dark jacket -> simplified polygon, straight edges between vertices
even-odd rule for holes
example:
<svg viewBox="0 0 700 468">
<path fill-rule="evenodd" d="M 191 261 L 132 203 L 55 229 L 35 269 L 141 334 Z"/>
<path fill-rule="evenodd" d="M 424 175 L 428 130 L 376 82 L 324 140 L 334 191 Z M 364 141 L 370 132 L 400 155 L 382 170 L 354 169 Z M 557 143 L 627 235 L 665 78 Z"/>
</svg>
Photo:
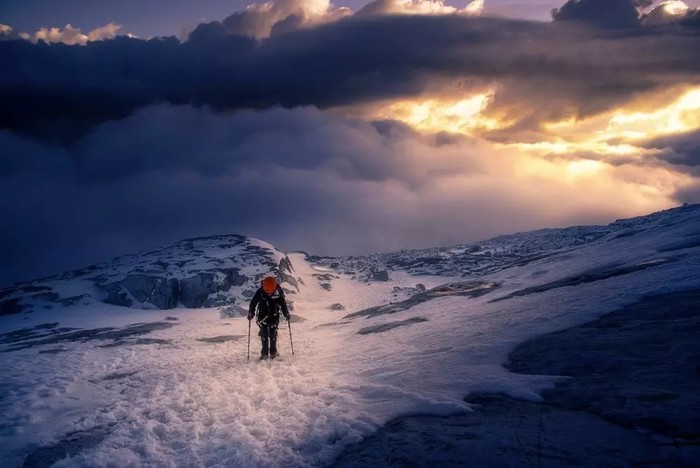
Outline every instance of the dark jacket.
<svg viewBox="0 0 700 468">
<path fill-rule="evenodd" d="M 264 292 L 262 288 L 258 289 L 251 300 L 249 308 L 248 320 L 252 319 L 255 315 L 257 309 L 257 322 L 260 324 L 274 324 L 278 323 L 280 310 L 286 319 L 290 318 L 289 312 L 284 293 L 281 287 L 278 285 L 276 291 L 271 295 Z"/>
</svg>

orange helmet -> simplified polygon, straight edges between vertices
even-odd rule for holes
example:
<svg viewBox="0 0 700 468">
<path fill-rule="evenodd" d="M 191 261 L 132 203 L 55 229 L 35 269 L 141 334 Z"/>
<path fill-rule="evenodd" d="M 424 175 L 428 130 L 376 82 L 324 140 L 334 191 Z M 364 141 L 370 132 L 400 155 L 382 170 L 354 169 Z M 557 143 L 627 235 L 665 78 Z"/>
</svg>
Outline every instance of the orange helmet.
<svg viewBox="0 0 700 468">
<path fill-rule="evenodd" d="M 273 294 L 276 290 L 277 286 L 276 278 L 272 277 L 265 277 L 262 282 L 262 287 L 263 291 L 269 294 Z"/>
</svg>

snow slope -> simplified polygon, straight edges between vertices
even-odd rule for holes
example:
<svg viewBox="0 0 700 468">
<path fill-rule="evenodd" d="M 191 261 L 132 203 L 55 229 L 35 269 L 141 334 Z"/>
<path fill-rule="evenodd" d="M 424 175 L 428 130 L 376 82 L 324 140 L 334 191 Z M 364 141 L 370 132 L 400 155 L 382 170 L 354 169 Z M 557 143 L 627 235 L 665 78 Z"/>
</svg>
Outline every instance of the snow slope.
<svg viewBox="0 0 700 468">
<path fill-rule="evenodd" d="M 297 253 L 287 255 L 299 284 L 292 324 L 295 356 L 291 356 L 288 329 L 280 328 L 281 361 L 257 362 L 258 343 L 253 335 L 250 361 L 246 360 L 248 321 L 240 317 L 222 319 L 218 308 L 157 310 L 137 310 L 94 302 L 61 310 L 34 308 L 33 312 L 0 316 L 0 456 L 8 465 L 107 466 L 143 465 L 148 466 L 303 466 L 329 464 L 345 446 L 360 441 L 396 416 L 415 414 L 445 415 L 471 411 L 463 397 L 472 392 L 497 392 L 532 401 L 540 400 L 540 392 L 556 383 L 560 377 L 509 373 L 502 365 L 511 349 L 529 338 L 587 322 L 647 295 L 700 287 L 700 207 L 688 206 L 603 227 L 538 232 L 490 241 L 490 267 L 471 270 L 459 263 L 471 249 L 456 248 L 445 254 L 446 267 L 414 268 L 387 262 L 391 258 L 425 258 L 422 252 L 349 259 L 324 259 Z M 367 280 L 383 268 L 389 270 L 389 281 Z"/>
<path fill-rule="evenodd" d="M 39 309 L 60 309 L 77 305 L 85 306 L 97 302 L 139 309 L 170 309 L 181 305 L 190 308 L 225 306 L 224 315 L 245 315 L 244 309 L 264 275 L 275 274 L 290 294 L 298 292 L 298 284 L 287 256 L 265 241 L 236 235 L 223 235 L 203 238 L 187 239 L 153 251 L 119 257 L 105 263 L 91 266 L 51 277 L 19 284 L 0 290 L 0 316 Z"/>
</svg>

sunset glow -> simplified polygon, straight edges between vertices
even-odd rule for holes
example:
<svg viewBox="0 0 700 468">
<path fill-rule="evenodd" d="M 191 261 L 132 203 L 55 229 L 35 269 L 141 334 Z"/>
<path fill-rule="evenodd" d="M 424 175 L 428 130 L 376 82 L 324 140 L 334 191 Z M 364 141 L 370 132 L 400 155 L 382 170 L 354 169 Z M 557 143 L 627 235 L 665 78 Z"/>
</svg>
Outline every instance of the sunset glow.
<svg viewBox="0 0 700 468">
<path fill-rule="evenodd" d="M 700 1 L 566 0 L 551 4 L 486 0 L 380 0 L 350 4 L 319 0 L 265 0 L 247 5 L 206 7 L 209 3 L 148 0 L 160 14 L 150 19 L 140 8 L 77 8 L 90 0 L 76 0 L 63 9 L 54 1 L 35 9 L 10 1 L 0 24 L 0 108 L 0 140 L 4 199 L 12 201 L 0 214 L 8 225 L 24 227 L 12 238 L 25 244 L 7 253 L 9 277 L 33 259 L 28 271 L 41 272 L 45 255 L 32 256 L 38 244 L 66 250 L 55 238 L 36 237 L 44 225 L 59 223 L 58 230 L 72 233 L 75 212 L 85 225 L 72 250 L 98 245 L 110 255 L 116 239 L 133 238 L 135 251 L 151 240 L 241 230 L 296 248 L 322 244 L 326 252 L 380 251 L 398 246 L 430 246 L 488 238 L 504 231 L 610 221 L 700 200 L 700 70 L 698 66 Z M 115 213 L 129 213 L 138 224 L 117 223 Z M 449 234 L 432 228 L 450 225 Z"/>
<path fill-rule="evenodd" d="M 621 110 L 615 113 L 611 119 L 604 135 L 613 138 L 617 136 L 626 138 L 631 140 L 691 131 L 700 128 L 700 88 L 694 88 L 681 96 L 671 104 L 666 107 L 650 112 L 632 112 Z"/>
<path fill-rule="evenodd" d="M 655 152 L 639 145 L 644 141 L 662 136 L 689 132 L 700 129 L 700 86 L 684 90 L 670 104 L 652 111 L 639 111 L 622 107 L 613 111 L 581 121 L 571 118 L 555 122 L 545 122 L 542 126 L 551 136 L 538 142 L 510 142 L 497 145 L 544 156 L 548 154 L 563 155 L 585 153 L 593 153 L 605 157 L 643 158 Z M 492 90 L 465 98 L 432 98 L 420 100 L 396 102 L 374 114 L 375 118 L 398 120 L 425 134 L 444 132 L 487 138 L 489 131 L 508 128 L 514 122 L 497 120 L 487 116 L 487 111 L 497 92 Z M 591 160 L 577 160 L 567 171 L 573 174 L 592 172 L 600 167 Z"/>
<path fill-rule="evenodd" d="M 494 90 L 461 98 L 431 98 L 423 100 L 416 100 L 398 101 L 375 113 L 374 117 L 380 119 L 390 119 L 402 121 L 419 131 L 430 133 L 445 132 L 472 135 L 481 131 L 499 128 L 502 123 L 484 116 L 483 111 L 487 108 L 494 96 Z"/>
</svg>

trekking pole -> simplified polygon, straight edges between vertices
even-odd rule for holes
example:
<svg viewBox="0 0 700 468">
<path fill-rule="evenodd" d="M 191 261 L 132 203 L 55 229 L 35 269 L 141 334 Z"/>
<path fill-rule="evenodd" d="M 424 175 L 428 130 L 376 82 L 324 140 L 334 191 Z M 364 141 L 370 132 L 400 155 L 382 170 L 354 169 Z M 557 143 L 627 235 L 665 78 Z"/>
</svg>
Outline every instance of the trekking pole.
<svg viewBox="0 0 700 468">
<path fill-rule="evenodd" d="M 250 343 L 251 325 L 251 320 L 249 320 L 248 335 L 248 345 L 247 356 L 247 360 L 251 359 L 250 358 Z"/>
<path fill-rule="evenodd" d="M 292 321 L 288 320 L 289 334 L 290 338 L 290 342 L 292 355 L 294 355 L 293 341 L 292 337 L 291 326 L 291 322 Z"/>
</svg>

